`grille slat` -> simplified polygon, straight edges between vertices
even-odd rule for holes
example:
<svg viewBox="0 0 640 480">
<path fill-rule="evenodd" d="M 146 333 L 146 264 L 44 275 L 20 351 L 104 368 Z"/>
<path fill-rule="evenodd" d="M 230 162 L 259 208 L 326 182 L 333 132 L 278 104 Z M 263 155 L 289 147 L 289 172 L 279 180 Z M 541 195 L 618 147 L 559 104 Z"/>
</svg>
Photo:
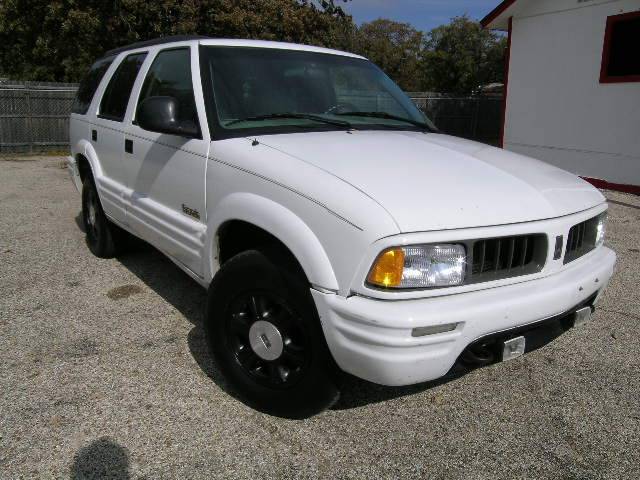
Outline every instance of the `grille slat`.
<svg viewBox="0 0 640 480">
<path fill-rule="evenodd" d="M 521 256 L 519 260 L 519 266 L 522 267 L 526 264 L 525 262 L 527 255 L 528 239 L 529 238 L 525 237 L 521 240 L 523 240 L 523 244 L 521 252 Z"/>
<path fill-rule="evenodd" d="M 582 248 L 583 247 L 586 229 L 586 225 L 584 224 L 582 224 L 580 229 L 580 233 L 578 243 L 578 248 Z"/>
<path fill-rule="evenodd" d="M 511 269 L 513 265 L 514 256 L 515 248 L 515 238 L 511 238 L 509 242 L 508 264 L 506 268 Z"/>
<path fill-rule="evenodd" d="M 472 265 L 470 278 L 468 279 L 470 283 L 475 283 L 506 278 L 534 273 L 541 270 L 545 262 L 547 254 L 547 240 L 546 235 L 540 234 L 525 235 L 478 240 L 473 243 Z"/>
<path fill-rule="evenodd" d="M 574 249 L 574 243 L 573 245 L 575 234 L 576 236 L 576 231 L 572 228 L 569 233 L 567 241 L 567 252 L 573 251 Z"/>
</svg>

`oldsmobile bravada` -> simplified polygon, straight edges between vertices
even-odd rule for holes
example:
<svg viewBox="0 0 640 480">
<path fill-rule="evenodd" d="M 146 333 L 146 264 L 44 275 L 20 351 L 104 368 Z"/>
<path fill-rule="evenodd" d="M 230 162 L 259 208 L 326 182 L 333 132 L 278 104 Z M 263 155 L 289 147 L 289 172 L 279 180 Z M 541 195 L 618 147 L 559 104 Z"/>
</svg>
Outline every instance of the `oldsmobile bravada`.
<svg viewBox="0 0 640 480">
<path fill-rule="evenodd" d="M 255 408 L 278 415 L 305 417 L 327 408 L 339 397 L 339 371 L 387 386 L 415 384 L 446 375 L 455 365 L 475 366 L 515 358 L 587 319 L 612 275 L 616 257 L 604 244 L 607 204 L 600 192 L 578 177 L 547 164 L 502 149 L 442 134 L 385 73 L 366 59 L 350 53 L 286 43 L 182 37 L 139 43 L 108 52 L 92 66 L 79 88 L 70 123 L 71 156 L 67 160 L 75 185 L 82 194 L 82 215 L 88 247 L 96 256 L 110 258 L 120 253 L 129 234 L 151 243 L 209 292 L 204 326 L 215 363 L 233 389 Z"/>
</svg>

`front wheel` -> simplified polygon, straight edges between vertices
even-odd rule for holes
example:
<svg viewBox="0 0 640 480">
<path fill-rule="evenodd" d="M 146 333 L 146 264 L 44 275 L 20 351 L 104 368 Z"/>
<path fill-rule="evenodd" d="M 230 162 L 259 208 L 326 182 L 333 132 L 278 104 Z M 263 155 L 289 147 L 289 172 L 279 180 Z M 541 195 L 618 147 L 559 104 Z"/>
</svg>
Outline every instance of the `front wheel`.
<svg viewBox="0 0 640 480">
<path fill-rule="evenodd" d="M 205 327 L 210 348 L 221 372 L 246 403 L 263 412 L 290 418 L 306 418 L 328 408 L 338 399 L 339 393 L 335 383 L 335 368 L 324 338 L 306 279 L 285 267 L 285 263 L 254 250 L 239 254 L 225 263 L 216 276 L 209 289 Z"/>
</svg>

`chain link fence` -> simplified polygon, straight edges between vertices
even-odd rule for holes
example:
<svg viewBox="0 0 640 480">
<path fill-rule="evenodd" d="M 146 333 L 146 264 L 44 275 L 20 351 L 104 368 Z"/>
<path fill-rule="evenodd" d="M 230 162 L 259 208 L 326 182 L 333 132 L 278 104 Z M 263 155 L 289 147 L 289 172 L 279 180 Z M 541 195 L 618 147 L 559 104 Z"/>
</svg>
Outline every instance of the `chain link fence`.
<svg viewBox="0 0 640 480">
<path fill-rule="evenodd" d="M 68 118 L 78 84 L 14 81 L 0 80 L 0 153 L 22 153 L 31 154 L 67 150 L 69 143 L 69 125 Z M 412 92 L 408 94 L 442 132 L 496 145 L 499 139 L 501 118 L 501 96 L 477 96 L 461 97 L 428 92 Z"/>
<path fill-rule="evenodd" d="M 77 84 L 7 81 L 0 81 L 0 153 L 35 153 L 47 151 L 67 149 L 69 144 L 69 116 L 72 102 L 77 88 Z"/>
<path fill-rule="evenodd" d="M 409 92 L 408 94 L 416 104 L 434 123 L 442 132 L 452 135 L 470 139 L 493 145 L 498 145 L 500 136 L 502 113 L 502 95 L 457 96 L 428 92 Z"/>
</svg>

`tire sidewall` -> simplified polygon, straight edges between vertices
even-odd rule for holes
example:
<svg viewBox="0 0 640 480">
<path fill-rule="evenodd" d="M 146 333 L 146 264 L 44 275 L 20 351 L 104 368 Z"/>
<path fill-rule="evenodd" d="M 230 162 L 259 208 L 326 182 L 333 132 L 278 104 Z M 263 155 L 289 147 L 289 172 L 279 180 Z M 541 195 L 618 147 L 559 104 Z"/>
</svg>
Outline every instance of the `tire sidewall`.
<svg viewBox="0 0 640 480">
<path fill-rule="evenodd" d="M 114 240 L 114 233 L 112 230 L 115 226 L 110 223 L 103 210 L 100 199 L 93 177 L 89 174 L 83 182 L 82 197 L 82 220 L 86 235 L 86 243 L 92 253 L 96 256 L 102 258 L 112 258 L 116 253 L 116 248 Z M 90 196 L 94 196 L 95 202 L 95 232 L 92 231 L 88 222 Z"/>
<path fill-rule="evenodd" d="M 99 218 L 101 213 L 96 206 L 95 219 L 95 226 L 96 232 L 94 233 L 89 223 L 88 216 L 89 218 L 89 205 L 92 195 L 98 195 L 92 177 L 87 177 L 83 183 L 82 198 L 82 218 L 86 236 L 86 241 L 89 248 L 94 254 L 99 250 L 100 244 L 100 223 Z"/>
</svg>

